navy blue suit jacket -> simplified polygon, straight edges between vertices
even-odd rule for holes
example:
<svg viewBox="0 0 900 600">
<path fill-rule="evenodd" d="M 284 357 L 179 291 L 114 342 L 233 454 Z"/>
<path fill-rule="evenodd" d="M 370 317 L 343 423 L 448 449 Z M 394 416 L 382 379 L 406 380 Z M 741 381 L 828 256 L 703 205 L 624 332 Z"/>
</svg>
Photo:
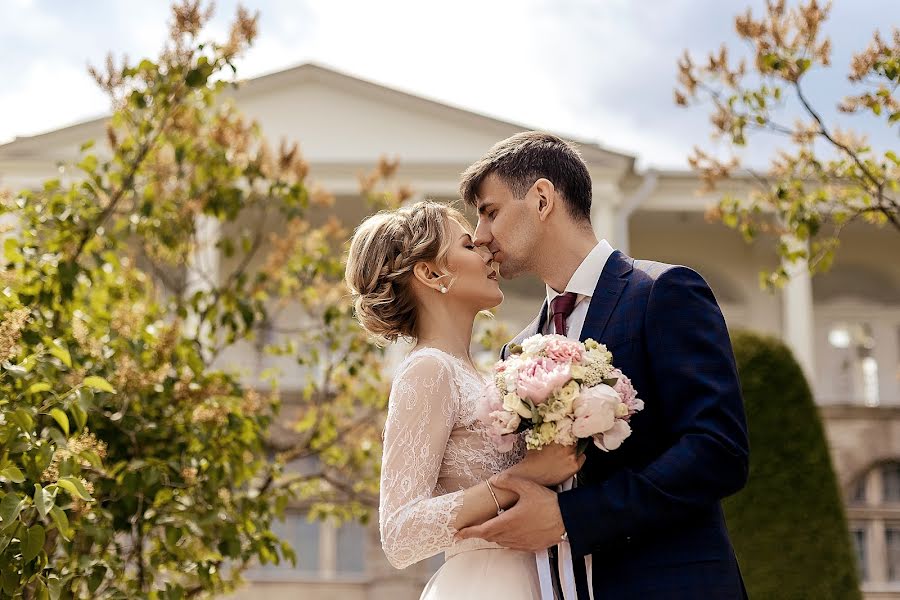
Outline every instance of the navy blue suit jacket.
<svg viewBox="0 0 900 600">
<path fill-rule="evenodd" d="M 728 536 L 720 501 L 744 487 L 748 476 L 748 436 L 738 377 L 725 321 L 710 288 L 699 274 L 689 268 L 633 259 L 616 250 L 608 260 L 592 296 L 580 339 L 592 338 L 606 345 L 613 355 L 613 363 L 630 377 L 646 408 L 631 418 L 632 434 L 616 451 L 606 453 L 591 445 L 575 489 L 559 494 L 559 505 L 574 556 L 593 555 L 593 597 L 621 599 L 736 599 L 747 598 L 739 568 Z M 542 330 L 547 311 L 545 302 L 540 314 L 513 342 L 518 342 Z M 588 598 L 582 560 L 575 560 L 580 598 Z"/>
</svg>

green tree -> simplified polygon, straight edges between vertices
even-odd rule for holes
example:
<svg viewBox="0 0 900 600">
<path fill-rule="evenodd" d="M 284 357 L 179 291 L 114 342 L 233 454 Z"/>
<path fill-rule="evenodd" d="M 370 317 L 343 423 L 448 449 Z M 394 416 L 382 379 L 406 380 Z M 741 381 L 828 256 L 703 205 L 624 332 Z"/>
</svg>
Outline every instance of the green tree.
<svg viewBox="0 0 900 600">
<path fill-rule="evenodd" d="M 742 388 L 750 435 L 751 459 L 748 486 L 724 503 L 729 529 L 750 597 L 789 599 L 797 598 L 842 599 L 861 598 L 856 566 L 837 482 L 833 469 L 821 420 L 801 369 L 786 346 L 776 339 L 745 332 L 734 332 L 732 338 Z"/>
<path fill-rule="evenodd" d="M 784 137 L 790 142 L 773 156 L 767 173 L 747 169 L 756 185 L 748 199 L 725 195 L 711 216 L 740 231 L 748 241 L 762 233 L 776 233 L 778 254 L 784 259 L 782 266 L 772 273 L 763 273 L 763 284 L 780 285 L 788 278 L 787 264 L 807 262 L 811 273 L 827 270 L 832 262 L 843 228 L 855 221 L 894 228 L 900 234 L 900 159 L 894 149 L 879 153 L 847 125 L 827 123 L 820 106 L 828 100 L 810 97 L 806 83 L 812 72 L 831 67 L 831 41 L 821 33 L 831 6 L 810 0 L 788 9 L 784 0 L 768 0 L 766 14 L 757 20 L 749 10 L 734 20 L 737 34 L 752 46 L 752 65 L 743 59 L 733 62 L 725 45 L 697 64 L 686 51 L 679 63 L 679 84 L 675 91 L 675 102 L 681 106 L 712 102 L 713 136 L 732 150 L 750 146 L 752 131 Z M 868 48 L 854 55 L 847 78 L 862 89 L 861 93 L 833 100 L 841 112 L 860 118 L 867 115 L 877 127 L 897 128 L 900 121 L 900 102 L 896 95 L 900 79 L 900 29 L 894 28 L 891 43 L 884 41 L 876 30 Z M 738 157 L 723 159 L 696 147 L 689 161 L 709 189 L 742 167 Z M 799 114 L 793 125 L 783 121 L 793 113 Z"/>
<path fill-rule="evenodd" d="M 14 214 L 18 225 L 4 241 L 0 312 L 0 598 L 177 598 L 218 594 L 232 589 L 251 562 L 293 560 L 293 552 L 272 533 L 270 525 L 293 501 L 319 517 L 364 518 L 376 498 L 382 411 L 387 397 L 380 373 L 380 352 L 355 325 L 342 283 L 342 249 L 348 233 L 336 220 L 319 218 L 333 199 L 307 182 L 308 167 L 294 144 L 272 150 L 254 123 L 246 121 L 222 95 L 235 62 L 256 36 L 257 17 L 240 8 L 226 41 L 201 40 L 201 30 L 212 14 L 197 1 L 184 0 L 173 7 L 169 38 L 158 59 L 116 64 L 91 72 L 113 102 L 105 149 L 95 151 L 86 143 L 77 164 L 67 167 L 64 177 L 5 197 L 2 212 Z M 274 453 L 266 438 L 279 408 L 278 373 L 266 373 L 254 382 L 215 366 L 223 351 L 247 340 L 277 355 L 294 357 L 306 375 L 294 440 Z M 396 166 L 385 161 L 366 179 L 366 195 L 374 208 L 395 205 L 404 195 L 376 190 Z M 299 311 L 299 329 L 278 331 L 278 314 L 287 305 Z M 210 249 L 230 266 L 210 272 L 195 258 Z M 305 457 L 312 466 L 297 473 L 284 470 L 285 462 Z"/>
</svg>

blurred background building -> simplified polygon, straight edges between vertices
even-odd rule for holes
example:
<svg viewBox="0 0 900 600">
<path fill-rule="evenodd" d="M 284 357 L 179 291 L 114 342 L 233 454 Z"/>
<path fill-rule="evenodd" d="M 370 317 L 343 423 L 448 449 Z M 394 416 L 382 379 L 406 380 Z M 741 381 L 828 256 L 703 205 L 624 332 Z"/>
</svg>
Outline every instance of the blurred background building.
<svg viewBox="0 0 900 600">
<path fill-rule="evenodd" d="M 866 598 L 900 598 L 900 238 L 892 231 L 852 225 L 844 232 L 840 251 L 831 272 L 813 278 L 799 272 L 784 289 L 774 294 L 759 290 L 758 271 L 777 266 L 771 238 L 748 245 L 734 232 L 705 220 L 705 212 L 721 194 L 699 194 L 700 182 L 691 171 L 636 171 L 635 158 L 588 142 L 579 144 L 594 181 L 593 221 L 597 234 L 631 256 L 687 265 L 699 271 L 712 286 L 730 327 L 751 329 L 783 338 L 791 347 L 808 376 L 823 417 L 848 516 Z M 401 161 L 396 179 L 413 187 L 417 198 L 456 202 L 458 174 L 499 140 L 527 128 L 384 87 L 309 63 L 251 80 L 233 94 L 240 110 L 259 121 L 269 139 L 297 140 L 311 167 L 311 177 L 338 197 L 332 212 L 353 225 L 367 214 L 359 194 L 358 174 L 368 171 L 385 152 Z M 390 567 L 382 556 L 375 527 L 310 523 L 299 506 L 278 529 L 298 550 L 298 566 L 259 567 L 248 574 L 249 584 L 235 598 L 377 599 L 414 598 L 441 561 L 439 556 L 401 572 Z M 19 138 L 0 147 L 0 185 L 16 189 L 34 185 L 55 174 L 60 163 L 74 158 L 83 140 L 104 138 L 102 118 L 34 136 Z M 540 307 L 544 287 L 533 278 L 502 283 L 506 298 L 497 315 L 514 333 L 526 324 Z M 295 364 L 263 355 L 248 343 L 221 357 L 221 366 L 240 365 L 258 371 L 273 365 L 284 368 L 285 419 L 290 418 L 292 393 L 300 382 Z M 750 180 L 731 179 L 724 190 L 740 195 L 750 189 Z M 230 235 L 228 231 L 211 231 L 212 236 Z"/>
</svg>

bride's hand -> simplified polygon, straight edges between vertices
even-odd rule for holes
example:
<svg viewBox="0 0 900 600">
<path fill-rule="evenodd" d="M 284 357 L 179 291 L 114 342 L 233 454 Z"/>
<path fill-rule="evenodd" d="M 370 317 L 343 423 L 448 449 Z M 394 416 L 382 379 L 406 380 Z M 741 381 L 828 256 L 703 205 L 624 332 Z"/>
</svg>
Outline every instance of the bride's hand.
<svg viewBox="0 0 900 600">
<path fill-rule="evenodd" d="M 585 454 L 577 458 L 576 453 L 576 445 L 564 446 L 552 443 L 539 450 L 529 450 L 522 461 L 509 469 L 510 474 L 528 479 L 544 486 L 558 485 L 575 475 L 580 469 L 586 458 Z"/>
</svg>

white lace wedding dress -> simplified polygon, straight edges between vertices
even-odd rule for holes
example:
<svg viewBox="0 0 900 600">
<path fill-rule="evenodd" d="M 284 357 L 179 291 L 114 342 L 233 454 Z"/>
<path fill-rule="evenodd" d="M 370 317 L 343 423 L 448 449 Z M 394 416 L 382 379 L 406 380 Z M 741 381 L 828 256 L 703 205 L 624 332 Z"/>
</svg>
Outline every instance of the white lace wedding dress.
<svg viewBox="0 0 900 600">
<path fill-rule="evenodd" d="M 515 598 L 527 600 L 540 598 L 540 586 L 533 553 L 506 549 L 487 541 L 476 539 L 454 542 L 453 519 L 462 505 L 463 491 L 521 460 L 526 452 L 522 440 L 510 453 L 501 453 L 493 445 L 484 427 L 475 415 L 486 379 L 462 361 L 437 349 L 423 348 L 411 353 L 398 367 L 390 396 L 384 443 L 379 514 L 382 546 L 393 567 L 402 568 L 441 552 L 445 553 L 446 561 L 427 584 L 421 596 L 422 600 Z"/>
</svg>

